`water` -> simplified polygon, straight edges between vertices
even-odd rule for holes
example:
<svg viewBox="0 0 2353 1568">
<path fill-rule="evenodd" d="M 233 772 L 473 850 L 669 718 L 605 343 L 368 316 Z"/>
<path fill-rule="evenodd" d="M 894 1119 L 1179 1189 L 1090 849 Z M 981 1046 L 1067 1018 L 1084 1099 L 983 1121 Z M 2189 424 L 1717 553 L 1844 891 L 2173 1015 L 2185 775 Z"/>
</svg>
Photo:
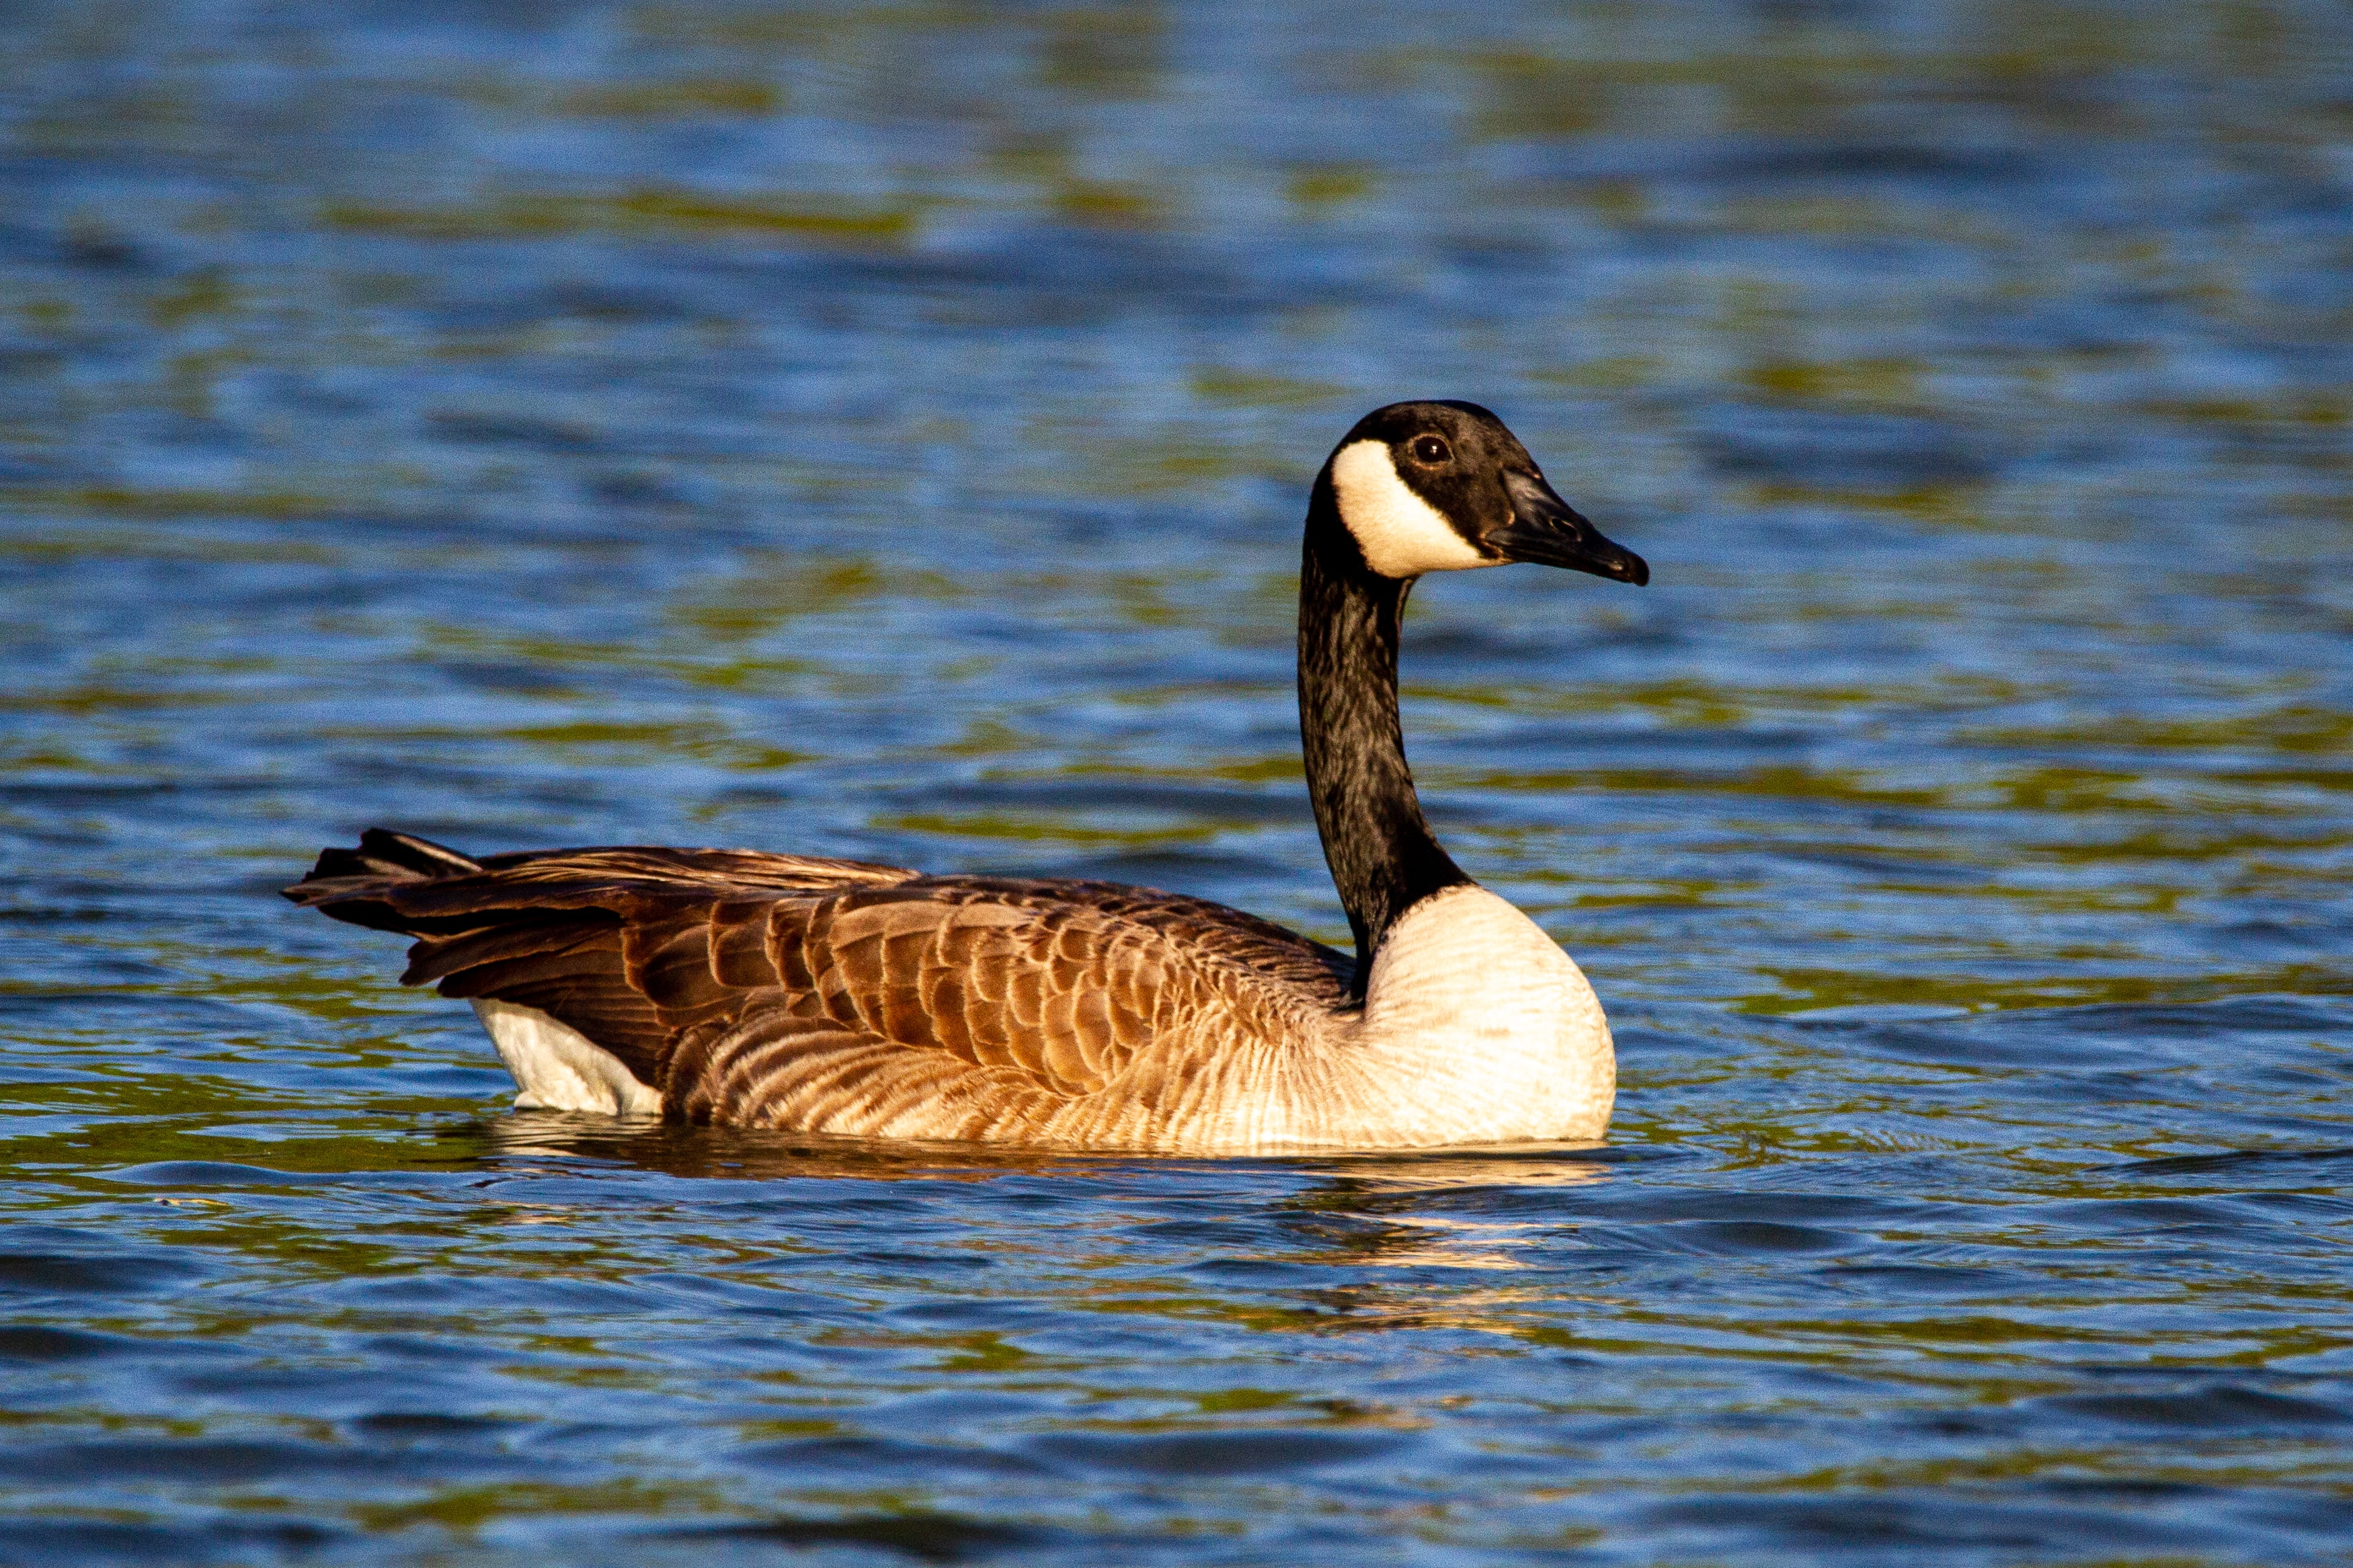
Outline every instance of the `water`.
<svg viewBox="0 0 2353 1568">
<path fill-rule="evenodd" d="M 2301 1563 L 2346 1560 L 2353 1468 L 2353 36 L 2337 5 L 1828 4 L 1230 7 L 23 5 L 0 22 L 0 980 L 9 1170 L 0 1247 L 0 1560 L 31 1563 Z M 1624 1092 L 1606 1147 L 1301 1161 L 1072 1160 L 644 1130 L 522 1112 L 465 1008 L 395 987 L 396 942 L 294 912 L 270 890 L 373 822 L 481 849 L 621 841 L 759 845 L 927 866 L 1113 877 L 1209 895 L 1344 940 L 1299 785 L 1288 643 L 1304 483 L 1366 407 L 1414 394 L 1476 397 L 1504 413 L 1568 497 L 1654 566 L 1648 591 L 1525 569 L 1427 584 L 1405 654 L 1409 741 L 1440 834 L 1584 962 L 1618 1025 Z"/>
</svg>

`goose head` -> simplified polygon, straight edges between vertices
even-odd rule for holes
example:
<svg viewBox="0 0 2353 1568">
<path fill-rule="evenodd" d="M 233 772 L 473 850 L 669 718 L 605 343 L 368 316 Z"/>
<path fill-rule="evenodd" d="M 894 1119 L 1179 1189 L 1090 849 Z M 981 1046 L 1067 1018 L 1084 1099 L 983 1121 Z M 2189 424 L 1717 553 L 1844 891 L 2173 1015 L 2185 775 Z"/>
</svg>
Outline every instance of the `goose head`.
<svg viewBox="0 0 2353 1568">
<path fill-rule="evenodd" d="M 1334 450 L 1324 473 L 1337 514 L 1369 571 L 1379 577 L 1409 581 L 1429 572 L 1472 569 L 1522 562 L 1568 568 L 1641 585 L 1650 575 L 1643 559 L 1606 538 L 1555 492 L 1526 449 L 1493 413 L 1475 404 L 1448 400 L 1394 403 L 1365 416 Z"/>
</svg>

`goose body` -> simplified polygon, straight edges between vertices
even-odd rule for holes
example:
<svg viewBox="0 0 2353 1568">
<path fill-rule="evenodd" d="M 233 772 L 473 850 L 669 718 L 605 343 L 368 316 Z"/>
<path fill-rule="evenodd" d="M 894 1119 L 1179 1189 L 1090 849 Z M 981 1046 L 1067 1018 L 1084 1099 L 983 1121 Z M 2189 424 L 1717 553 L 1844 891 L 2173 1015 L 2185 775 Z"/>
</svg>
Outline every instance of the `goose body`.
<svg viewBox="0 0 2353 1568">
<path fill-rule="evenodd" d="M 1600 1005 L 1575 963 L 1523 913 L 1463 874 L 1430 834 L 1406 767 L 1397 703 L 1398 627 L 1409 587 L 1421 574 L 1531 560 L 1641 584 L 1648 569 L 1562 502 L 1503 423 L 1476 405 L 1394 404 L 1361 420 L 1324 465 L 1311 497 L 1301 574 L 1300 699 L 1306 773 L 1327 859 L 1356 938 L 1356 959 L 1248 914 L 1201 900 L 1108 883 L 922 874 L 902 868 L 741 850 L 612 847 L 469 857 L 414 837 L 371 828 L 354 849 L 330 849 L 287 896 L 334 918 L 414 937 L 405 980 L 471 1000 L 518 1087 L 517 1105 L 888 1138 L 974 1140 L 1065 1148 L 1243 1152 L 1297 1148 L 1391 1148 L 1599 1137 L 1614 1102 L 1614 1052 Z"/>
</svg>

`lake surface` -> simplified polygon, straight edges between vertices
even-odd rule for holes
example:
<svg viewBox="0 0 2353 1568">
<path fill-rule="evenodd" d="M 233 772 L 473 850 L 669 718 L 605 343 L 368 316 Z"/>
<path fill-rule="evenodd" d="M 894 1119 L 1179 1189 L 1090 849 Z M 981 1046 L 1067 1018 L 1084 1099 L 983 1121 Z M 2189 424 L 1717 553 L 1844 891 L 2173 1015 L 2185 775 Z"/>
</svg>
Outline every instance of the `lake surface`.
<svg viewBox="0 0 2353 1568">
<path fill-rule="evenodd" d="M 2353 29 L 2335 5 L 1428 4 L 1359 7 L 16 4 L 0 9 L 0 1562 L 36 1563 L 2295 1563 L 2346 1561 L 2353 1504 Z M 1526 569 L 1432 581 L 1416 594 L 1404 655 L 1409 744 L 1440 836 L 1583 962 L 1617 1025 L 1622 1097 L 1606 1147 L 1230 1162 L 1033 1157 L 632 1127 L 507 1108 L 513 1091 L 463 1005 L 397 988 L 398 945 L 277 900 L 318 849 L 381 822 L 476 849 L 670 841 L 1125 879 L 1214 897 L 1345 942 L 1299 780 L 1290 638 L 1304 487 L 1359 413 L 1409 395 L 1474 397 L 1507 417 L 1569 498 L 1653 566 L 1649 590 Z"/>
</svg>

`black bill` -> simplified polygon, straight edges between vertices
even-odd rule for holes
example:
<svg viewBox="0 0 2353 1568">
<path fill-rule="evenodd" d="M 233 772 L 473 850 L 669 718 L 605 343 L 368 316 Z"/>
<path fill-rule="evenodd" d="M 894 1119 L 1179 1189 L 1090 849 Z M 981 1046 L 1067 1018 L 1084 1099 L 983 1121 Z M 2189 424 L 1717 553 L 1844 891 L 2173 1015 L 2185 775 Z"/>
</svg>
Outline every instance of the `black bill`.
<svg viewBox="0 0 2353 1568">
<path fill-rule="evenodd" d="M 1565 567 L 1641 585 L 1648 584 L 1649 568 L 1641 557 L 1609 540 L 1563 500 L 1537 475 L 1512 470 L 1505 475 L 1505 483 L 1514 511 L 1510 522 L 1484 535 L 1484 543 L 1511 561 Z"/>
</svg>

